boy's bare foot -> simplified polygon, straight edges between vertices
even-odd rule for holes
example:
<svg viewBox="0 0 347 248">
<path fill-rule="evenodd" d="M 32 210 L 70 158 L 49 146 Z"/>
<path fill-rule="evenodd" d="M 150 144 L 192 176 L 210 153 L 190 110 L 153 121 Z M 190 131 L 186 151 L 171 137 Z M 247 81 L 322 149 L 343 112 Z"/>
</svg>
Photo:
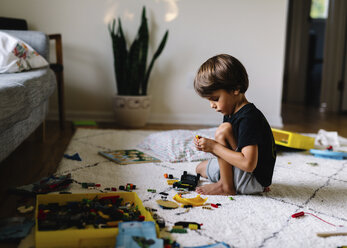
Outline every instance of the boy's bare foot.
<svg viewBox="0 0 347 248">
<path fill-rule="evenodd" d="M 235 195 L 235 193 L 231 192 L 224 192 L 222 185 L 220 182 L 216 182 L 218 183 L 214 183 L 201 186 L 196 188 L 196 192 L 199 194 L 208 195 Z"/>
</svg>

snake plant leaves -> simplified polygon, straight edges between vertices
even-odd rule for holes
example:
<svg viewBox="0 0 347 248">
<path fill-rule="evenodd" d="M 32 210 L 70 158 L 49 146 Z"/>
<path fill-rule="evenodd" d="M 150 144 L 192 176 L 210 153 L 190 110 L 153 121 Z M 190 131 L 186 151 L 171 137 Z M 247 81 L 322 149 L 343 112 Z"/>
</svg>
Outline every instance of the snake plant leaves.
<svg viewBox="0 0 347 248">
<path fill-rule="evenodd" d="M 128 51 L 126 46 L 126 42 L 120 18 L 118 20 L 118 29 L 116 33 L 115 30 L 116 20 L 113 20 L 112 24 L 108 26 L 112 40 L 114 60 L 114 69 L 116 76 L 118 95 L 146 95 L 147 91 L 149 76 L 155 61 L 164 49 L 168 36 L 168 32 L 167 30 L 158 48 L 154 54 L 147 70 L 147 59 L 149 43 L 149 34 L 145 7 L 143 7 L 141 19 L 141 24 L 137 33 L 137 34 Z"/>
<path fill-rule="evenodd" d="M 116 76 L 117 85 L 117 89 L 120 94 L 126 94 L 126 85 L 122 83 L 117 83 L 120 82 L 126 82 L 126 64 L 122 62 L 127 61 L 127 56 L 128 52 L 127 51 L 125 37 L 122 29 L 121 20 L 119 19 L 119 23 L 117 32 L 115 32 L 115 26 L 116 20 L 113 20 L 112 26 L 109 25 L 109 30 L 111 35 L 113 48 L 114 62 L 114 69 Z"/>
</svg>

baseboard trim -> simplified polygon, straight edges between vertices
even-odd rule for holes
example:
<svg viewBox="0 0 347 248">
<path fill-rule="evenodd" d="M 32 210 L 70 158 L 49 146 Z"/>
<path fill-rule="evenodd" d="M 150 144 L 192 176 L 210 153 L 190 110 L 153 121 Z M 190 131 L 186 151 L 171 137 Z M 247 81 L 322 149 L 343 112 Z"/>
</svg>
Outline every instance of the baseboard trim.
<svg viewBox="0 0 347 248">
<path fill-rule="evenodd" d="M 65 114 L 65 119 L 68 121 L 92 120 L 94 121 L 105 122 L 113 122 L 115 121 L 115 117 L 113 112 L 106 112 L 97 111 L 99 112 L 87 111 L 66 111 Z M 48 114 L 47 119 L 52 120 L 58 120 L 59 116 L 57 110 L 50 110 Z"/>
<path fill-rule="evenodd" d="M 159 114 L 151 113 L 148 123 L 155 124 L 178 124 L 197 125 L 218 126 L 222 121 L 222 117 L 213 114 L 209 115 L 203 114 Z M 66 111 L 66 120 L 72 121 L 81 120 L 91 120 L 103 122 L 115 122 L 116 118 L 113 112 L 106 112 L 76 111 Z M 281 116 L 267 116 L 270 126 L 278 128 L 282 128 L 283 124 Z M 58 111 L 56 110 L 49 111 L 47 119 L 54 120 L 58 120 Z"/>
</svg>

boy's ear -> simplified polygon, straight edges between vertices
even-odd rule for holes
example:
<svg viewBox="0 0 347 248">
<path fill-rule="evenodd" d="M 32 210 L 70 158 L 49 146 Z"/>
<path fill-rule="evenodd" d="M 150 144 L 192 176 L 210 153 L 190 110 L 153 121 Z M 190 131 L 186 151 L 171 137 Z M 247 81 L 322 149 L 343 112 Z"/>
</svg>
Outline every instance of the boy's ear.
<svg viewBox="0 0 347 248">
<path fill-rule="evenodd" d="M 233 91 L 233 94 L 236 96 L 240 94 L 240 89 L 237 89 Z"/>
</svg>

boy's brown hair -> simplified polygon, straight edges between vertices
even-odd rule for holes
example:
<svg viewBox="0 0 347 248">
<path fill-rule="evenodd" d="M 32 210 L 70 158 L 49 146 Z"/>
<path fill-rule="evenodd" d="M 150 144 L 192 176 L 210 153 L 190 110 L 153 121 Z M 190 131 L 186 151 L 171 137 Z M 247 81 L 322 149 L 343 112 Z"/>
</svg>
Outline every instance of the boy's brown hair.
<svg viewBox="0 0 347 248">
<path fill-rule="evenodd" d="M 240 90 L 241 93 L 245 93 L 247 89 L 249 84 L 247 72 L 245 68 L 239 60 L 232 56 L 227 54 L 221 54 L 213 57 L 209 59 L 201 65 L 198 71 L 194 81 L 194 87 L 196 91 L 200 96 L 205 97 L 210 96 L 214 91 L 222 89 L 227 91 L 236 90 Z"/>
</svg>

